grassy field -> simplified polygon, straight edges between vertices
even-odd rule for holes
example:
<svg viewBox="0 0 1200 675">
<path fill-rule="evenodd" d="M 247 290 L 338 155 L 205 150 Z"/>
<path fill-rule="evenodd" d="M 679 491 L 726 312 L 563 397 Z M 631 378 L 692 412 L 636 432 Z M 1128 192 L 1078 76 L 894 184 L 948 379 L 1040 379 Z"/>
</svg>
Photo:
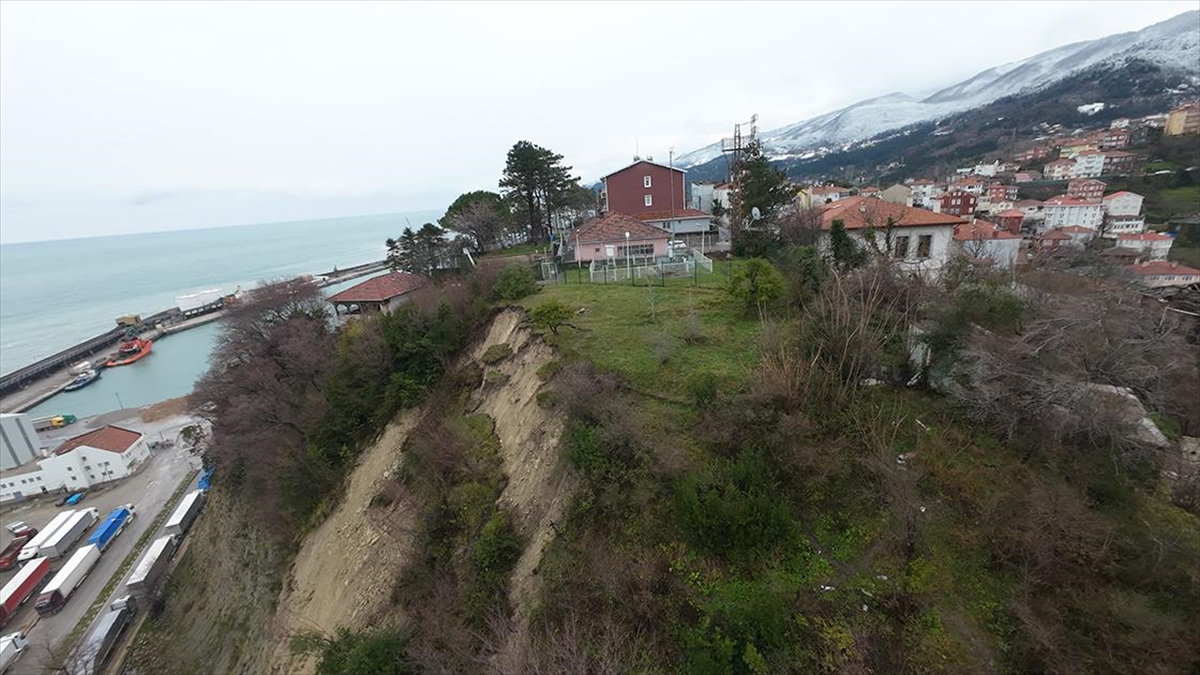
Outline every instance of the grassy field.
<svg viewBox="0 0 1200 675">
<path fill-rule="evenodd" d="M 723 291 L 732 263 L 717 263 L 714 274 L 703 273 L 692 279 L 669 280 L 666 286 L 633 286 L 628 283 L 608 284 L 573 283 L 545 286 L 541 292 L 520 302 L 529 309 L 553 298 L 562 301 L 577 312 L 571 324 L 549 339 L 569 357 L 584 356 L 600 368 L 617 374 L 638 388 L 669 397 L 683 397 L 688 379 L 699 373 L 712 373 L 727 387 L 738 388 L 757 362 L 757 340 L 762 328 L 758 317 L 743 313 Z"/>
</svg>

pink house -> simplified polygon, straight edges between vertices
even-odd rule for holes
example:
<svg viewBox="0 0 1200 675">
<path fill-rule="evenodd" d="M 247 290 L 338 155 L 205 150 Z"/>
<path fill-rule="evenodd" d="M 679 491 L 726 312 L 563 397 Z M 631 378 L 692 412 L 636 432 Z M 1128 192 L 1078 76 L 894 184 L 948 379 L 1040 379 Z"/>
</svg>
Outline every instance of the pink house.
<svg viewBox="0 0 1200 675">
<path fill-rule="evenodd" d="M 574 261 L 587 262 L 594 260 L 623 259 L 630 256 L 662 258 L 667 256 L 669 234 L 638 219 L 615 211 L 610 211 L 603 216 L 585 223 L 569 233 L 564 240 L 564 256 Z"/>
</svg>

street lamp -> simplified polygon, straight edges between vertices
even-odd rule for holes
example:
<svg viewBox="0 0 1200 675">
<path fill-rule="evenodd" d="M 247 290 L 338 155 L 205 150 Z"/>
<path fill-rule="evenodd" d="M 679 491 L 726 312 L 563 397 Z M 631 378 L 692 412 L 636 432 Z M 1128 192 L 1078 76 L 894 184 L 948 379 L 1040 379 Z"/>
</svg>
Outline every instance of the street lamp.
<svg viewBox="0 0 1200 675">
<path fill-rule="evenodd" d="M 631 285 L 633 284 L 633 280 L 631 272 L 631 263 L 630 256 L 631 254 L 629 242 L 630 240 L 630 232 L 626 231 L 625 233 L 626 246 L 625 250 L 627 262 L 627 273 L 630 277 Z"/>
</svg>

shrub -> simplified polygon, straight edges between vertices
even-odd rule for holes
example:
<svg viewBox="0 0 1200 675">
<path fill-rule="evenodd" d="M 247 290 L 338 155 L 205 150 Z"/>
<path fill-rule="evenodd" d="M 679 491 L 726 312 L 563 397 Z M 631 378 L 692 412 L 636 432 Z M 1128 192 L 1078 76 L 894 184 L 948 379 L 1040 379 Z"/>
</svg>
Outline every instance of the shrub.
<svg viewBox="0 0 1200 675">
<path fill-rule="evenodd" d="M 414 674 L 418 671 L 407 663 L 406 651 L 409 638 L 406 634 L 390 629 L 374 631 L 354 632 L 340 627 L 333 639 L 309 638 L 294 642 L 294 648 L 301 652 L 317 650 L 321 652 L 321 658 L 316 671 L 319 675 L 405 675 Z"/>
<path fill-rule="evenodd" d="M 528 266 L 514 263 L 504 268 L 496 277 L 493 288 L 496 295 L 499 299 L 513 301 L 535 293 L 538 288 L 536 279 L 533 272 Z"/>
<path fill-rule="evenodd" d="M 664 365 L 669 361 L 675 350 L 676 345 L 675 340 L 665 333 L 656 332 L 649 336 L 648 340 L 652 352 L 658 365 Z"/>
<path fill-rule="evenodd" d="M 718 380 L 716 376 L 711 373 L 706 372 L 699 373 L 691 377 L 688 383 L 688 389 L 692 397 L 694 404 L 699 408 L 706 408 L 711 406 L 716 401 L 718 390 Z"/>
<path fill-rule="evenodd" d="M 568 325 L 572 315 L 572 310 L 567 305 L 556 299 L 552 299 L 530 310 L 530 322 L 539 329 L 548 329 L 553 334 L 557 334 L 558 328 L 564 325 Z"/>
<path fill-rule="evenodd" d="M 511 570 L 518 560 L 523 548 L 508 517 L 500 512 L 494 512 L 481 531 L 470 553 L 469 562 L 469 574 L 463 588 L 463 608 L 469 622 L 479 625 L 496 605 L 504 599 Z"/>
<path fill-rule="evenodd" d="M 773 470 L 758 451 L 743 451 L 734 462 L 723 461 L 713 470 L 704 475 L 691 474 L 682 481 L 674 500 L 674 510 L 685 537 L 692 546 L 707 553 L 724 556 L 766 552 L 791 535 L 792 520 L 787 509 L 778 499 Z"/>
<path fill-rule="evenodd" d="M 744 266 L 735 268 L 728 283 L 727 292 L 749 310 L 757 308 L 761 310 L 781 296 L 784 287 L 782 275 L 768 261 L 758 258 L 750 259 Z"/>
<path fill-rule="evenodd" d="M 506 342 L 490 346 L 480 358 L 486 365 L 493 365 L 506 359 L 513 354 L 510 347 Z"/>
</svg>

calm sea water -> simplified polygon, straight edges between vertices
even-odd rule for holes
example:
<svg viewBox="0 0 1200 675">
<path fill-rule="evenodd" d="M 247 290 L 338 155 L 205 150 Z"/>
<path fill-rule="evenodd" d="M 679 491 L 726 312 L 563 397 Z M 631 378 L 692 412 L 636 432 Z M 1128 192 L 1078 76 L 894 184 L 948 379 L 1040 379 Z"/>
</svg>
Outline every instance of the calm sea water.
<svg viewBox="0 0 1200 675">
<path fill-rule="evenodd" d="M 316 274 L 384 258 L 386 238 L 398 235 L 410 220 L 416 225 L 442 215 L 436 212 L 412 213 L 344 218 L 9 245 L 0 245 L 0 372 L 6 373 L 109 329 L 117 316 L 131 313 L 145 315 L 173 306 L 178 295 L 214 288 L 230 292 L 239 286 L 247 290 L 262 280 L 308 273 Z M 188 393 L 197 377 L 204 371 L 219 325 L 210 324 L 158 340 L 150 357 L 130 366 L 106 370 L 100 380 L 84 389 L 56 396 L 32 410 L 44 414 L 65 412 L 87 415 L 146 404 Z"/>
</svg>

